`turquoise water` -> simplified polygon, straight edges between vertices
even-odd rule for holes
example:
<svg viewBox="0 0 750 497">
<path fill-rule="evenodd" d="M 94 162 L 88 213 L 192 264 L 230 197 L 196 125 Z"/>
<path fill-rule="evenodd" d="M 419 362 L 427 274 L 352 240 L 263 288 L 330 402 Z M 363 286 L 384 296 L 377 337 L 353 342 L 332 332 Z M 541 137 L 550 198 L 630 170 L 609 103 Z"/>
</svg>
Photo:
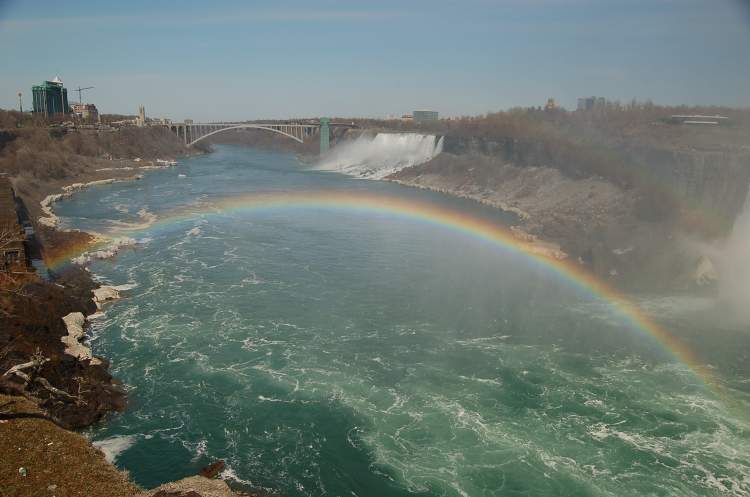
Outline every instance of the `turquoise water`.
<svg viewBox="0 0 750 497">
<path fill-rule="evenodd" d="M 750 379 L 748 327 L 728 321 L 710 299 L 685 296 L 634 296 L 646 310 L 694 346 L 716 368 L 732 401 L 729 406 L 649 338 L 632 329 L 604 302 L 591 298 L 518 255 L 443 229 L 383 215 L 308 208 L 207 214 L 210 202 L 246 192 L 337 190 L 402 196 L 468 212 L 502 224 L 513 220 L 469 202 L 385 183 L 308 170 L 291 156 L 223 145 L 210 155 L 184 160 L 176 168 L 149 172 L 143 180 L 93 188 L 56 205 L 68 226 L 134 238 L 138 244 L 90 267 L 103 282 L 132 287 L 92 325 L 94 352 L 111 359 L 114 374 L 130 388 L 130 409 L 91 431 L 91 436 L 145 488 L 193 474 L 212 459 L 224 459 L 229 467 L 221 476 L 234 485 L 273 495 L 585 496 L 750 495 L 750 426 L 746 417 Z M 178 222 L 147 226 L 175 209 L 194 205 L 196 214 Z"/>
</svg>

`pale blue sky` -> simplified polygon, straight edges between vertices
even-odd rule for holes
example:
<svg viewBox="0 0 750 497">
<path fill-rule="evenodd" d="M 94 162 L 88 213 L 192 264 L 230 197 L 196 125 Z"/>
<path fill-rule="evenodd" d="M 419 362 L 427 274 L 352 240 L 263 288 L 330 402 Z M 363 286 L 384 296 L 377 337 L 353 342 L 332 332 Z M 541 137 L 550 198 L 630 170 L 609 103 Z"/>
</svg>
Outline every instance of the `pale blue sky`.
<svg viewBox="0 0 750 497">
<path fill-rule="evenodd" d="M 555 0 L 309 1 L 94 1 L 0 0 L 0 108 L 16 108 L 18 90 L 30 104 L 30 86 L 59 74 L 67 87 L 96 86 L 84 98 L 97 104 L 102 112 L 135 113 L 138 104 L 145 104 L 148 115 L 201 120 L 225 120 L 329 115 L 348 116 L 387 116 L 426 107 L 446 115 L 477 114 L 516 106 L 541 105 L 551 96 L 570 109 L 579 95 L 600 95 L 612 99 L 650 98 L 659 103 L 716 104 L 750 107 L 750 11 L 747 0 Z"/>
</svg>

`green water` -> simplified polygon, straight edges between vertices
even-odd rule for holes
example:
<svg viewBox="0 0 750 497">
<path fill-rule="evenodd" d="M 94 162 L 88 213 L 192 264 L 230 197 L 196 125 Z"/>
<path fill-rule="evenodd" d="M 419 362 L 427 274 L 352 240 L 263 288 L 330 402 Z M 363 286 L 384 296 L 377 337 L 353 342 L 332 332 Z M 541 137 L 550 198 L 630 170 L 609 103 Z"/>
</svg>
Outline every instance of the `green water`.
<svg viewBox="0 0 750 497">
<path fill-rule="evenodd" d="M 393 185 L 308 170 L 291 156 L 226 146 L 212 154 L 183 161 L 177 168 L 149 173 L 142 181 L 93 188 L 57 205 L 69 226 L 131 236 L 140 242 L 112 259 L 93 263 L 92 271 L 106 283 L 132 285 L 92 327 L 94 351 L 112 360 L 114 375 L 129 386 L 130 407 L 90 433 L 139 484 L 148 487 L 193 474 L 212 459 L 225 459 L 228 469 L 221 475 L 231 484 L 274 495 L 585 496 L 659 496 L 750 495 L 750 428 L 746 416 L 750 386 L 747 326 L 731 322 L 710 299 L 685 296 L 633 296 L 659 321 L 691 344 L 716 370 L 732 402 L 721 400 L 651 339 L 630 327 L 606 303 L 581 292 L 523 257 L 443 229 L 385 215 L 308 208 L 207 214 L 201 207 L 228 196 L 252 192 L 333 190 L 401 196 L 471 213 L 502 224 L 513 220 L 465 201 Z M 195 206 L 196 214 L 181 221 L 130 232 L 127 227 L 185 206 Z"/>
</svg>

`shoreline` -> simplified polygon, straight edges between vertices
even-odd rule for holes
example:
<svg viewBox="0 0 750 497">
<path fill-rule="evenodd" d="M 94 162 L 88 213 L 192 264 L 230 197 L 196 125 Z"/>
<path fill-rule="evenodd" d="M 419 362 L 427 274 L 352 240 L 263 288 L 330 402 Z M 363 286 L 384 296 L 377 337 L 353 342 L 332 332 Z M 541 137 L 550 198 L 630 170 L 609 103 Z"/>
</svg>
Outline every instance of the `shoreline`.
<svg viewBox="0 0 750 497">
<path fill-rule="evenodd" d="M 61 199 L 70 197 L 75 193 L 86 189 L 90 187 L 95 186 L 110 184 L 117 182 L 140 180 L 144 175 L 138 174 L 129 177 L 117 178 L 110 178 L 90 181 L 85 183 L 75 183 L 62 187 L 62 192 L 47 195 L 40 203 L 41 209 L 46 216 L 37 218 L 37 222 L 42 225 L 49 228 L 58 228 L 60 219 L 54 212 L 53 205 Z"/>
<path fill-rule="evenodd" d="M 124 247 L 135 245 L 135 241 L 128 238 L 112 238 L 99 234 L 76 229 L 60 229 L 60 219 L 54 211 L 54 203 L 92 187 L 128 181 L 137 181 L 144 178 L 144 174 L 127 175 L 79 182 L 61 186 L 59 192 L 48 194 L 38 203 L 44 216 L 37 217 L 37 222 L 56 236 L 74 235 L 88 238 L 84 244 L 85 248 L 93 248 L 100 244 L 105 245 L 93 251 L 85 250 L 65 262 L 65 266 L 81 273 L 93 285 L 90 299 L 94 306 L 89 312 L 72 312 L 62 317 L 67 333 L 60 338 L 65 347 L 64 354 L 80 362 L 84 361 L 90 365 L 109 369 L 109 359 L 94 354 L 87 342 L 91 337 L 90 332 L 91 321 L 105 316 L 104 306 L 121 298 L 121 292 L 132 289 L 131 284 L 98 284 L 87 266 L 91 261 L 112 258 Z M 212 476 L 200 475 L 191 476 L 175 481 L 167 482 L 152 489 L 142 489 L 130 481 L 126 471 L 122 472 L 115 466 L 113 461 L 106 460 L 106 453 L 87 436 L 67 427 L 57 426 L 59 430 L 69 434 L 64 436 L 80 438 L 86 444 L 88 453 L 98 460 L 96 464 L 105 464 L 105 471 L 113 473 L 109 478 L 119 486 L 129 487 L 128 495 L 135 497 L 147 497 L 168 492 L 177 495 L 209 495 L 217 497 L 236 497 L 245 495 L 231 489 L 225 480 L 217 479 L 216 473 Z M 149 171 L 174 167 L 177 163 L 158 163 L 150 166 L 96 169 L 97 174 L 103 170 L 111 173 L 139 170 Z M 91 423 L 81 427 L 86 428 L 104 420 L 100 418 Z M 127 402 L 125 398 L 119 411 L 127 409 Z"/>
<path fill-rule="evenodd" d="M 108 178 L 70 184 L 61 187 L 61 192 L 47 195 L 39 204 L 45 216 L 37 218 L 38 223 L 59 235 L 74 233 L 88 237 L 87 248 L 103 244 L 108 244 L 95 252 L 84 251 L 67 261 L 63 261 L 64 264 L 82 269 L 86 274 L 90 274 L 87 264 L 93 260 L 103 260 L 116 256 L 121 248 L 136 244 L 133 240 L 126 238 L 110 238 L 97 233 L 74 229 L 60 229 L 60 219 L 54 211 L 54 204 L 61 200 L 92 187 L 130 181 L 138 181 L 144 178 L 143 173 L 129 176 Z M 90 320 L 104 316 L 103 308 L 104 304 L 121 298 L 120 292 L 131 288 L 130 284 L 114 285 L 99 284 L 89 276 L 90 280 L 94 286 L 91 299 L 96 307 L 92 313 L 72 312 L 62 318 L 69 333 L 61 339 L 66 346 L 65 353 L 81 360 L 89 360 L 90 364 L 99 365 L 104 358 L 93 355 L 91 349 L 83 343 L 90 337 L 86 332 L 90 325 Z M 176 161 L 163 161 L 156 159 L 156 164 L 137 168 L 130 167 L 97 169 L 97 172 L 102 170 L 113 171 L 141 169 L 153 170 L 170 168 L 177 165 Z"/>
<path fill-rule="evenodd" d="M 122 383 L 112 376 L 108 359 L 94 355 L 89 341 L 91 321 L 102 316 L 102 306 L 119 296 L 126 286 L 97 282 L 81 261 L 71 261 L 72 257 L 100 244 L 117 242 L 95 233 L 63 228 L 64 222 L 55 212 L 55 203 L 90 187 L 141 179 L 145 172 L 177 165 L 173 159 L 163 160 L 156 157 L 187 158 L 205 152 L 185 147 L 175 136 L 162 128 L 126 129 L 118 133 L 114 141 L 90 134 L 85 136 L 99 152 L 90 154 L 64 147 L 67 135 L 51 136 L 52 141 L 46 141 L 47 129 L 33 128 L 25 134 L 10 130 L 9 135 L 23 145 L 37 138 L 45 140 L 40 153 L 56 154 L 51 162 L 33 161 L 8 153 L 1 173 L 10 180 L 19 226 L 33 227 L 33 231 L 25 233 L 26 263 L 24 273 L 6 273 L 0 282 L 0 350 L 0 449 L 9 456 L 0 460 L 0 486 L 18 497 L 35 497 L 44 493 L 98 497 L 150 497 L 155 494 L 228 497 L 236 496 L 223 481 L 215 480 L 215 472 L 188 478 L 148 490 L 137 486 L 126 473 L 105 460 L 105 456 L 80 430 L 107 420 L 109 416 L 126 408 L 127 393 Z M 113 256 L 119 247 L 85 255 L 93 259 Z"/>
</svg>

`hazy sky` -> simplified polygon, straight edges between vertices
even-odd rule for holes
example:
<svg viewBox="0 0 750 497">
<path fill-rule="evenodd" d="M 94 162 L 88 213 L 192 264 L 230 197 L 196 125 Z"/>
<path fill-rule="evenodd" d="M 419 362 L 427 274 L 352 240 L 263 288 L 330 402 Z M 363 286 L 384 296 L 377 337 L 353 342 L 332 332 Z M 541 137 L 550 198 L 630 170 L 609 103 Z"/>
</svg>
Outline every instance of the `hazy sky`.
<svg viewBox="0 0 750 497">
<path fill-rule="evenodd" d="M 477 114 L 516 106 L 541 105 L 551 96 L 570 109 L 579 95 L 600 95 L 613 99 L 650 98 L 659 103 L 717 104 L 750 107 L 750 9 L 746 0 L 559 0 L 301 1 L 156 1 L 152 0 L 98 1 L 0 0 L 0 108 L 17 108 L 17 91 L 23 91 L 25 104 L 30 104 L 31 86 L 59 74 L 67 87 L 96 86 L 84 96 L 103 112 L 135 114 L 138 104 L 145 104 L 148 115 L 209 120 L 331 115 L 346 116 L 383 116 L 429 107 L 447 115 Z M 68 93 L 71 100 L 77 100 L 77 92 Z"/>
</svg>

